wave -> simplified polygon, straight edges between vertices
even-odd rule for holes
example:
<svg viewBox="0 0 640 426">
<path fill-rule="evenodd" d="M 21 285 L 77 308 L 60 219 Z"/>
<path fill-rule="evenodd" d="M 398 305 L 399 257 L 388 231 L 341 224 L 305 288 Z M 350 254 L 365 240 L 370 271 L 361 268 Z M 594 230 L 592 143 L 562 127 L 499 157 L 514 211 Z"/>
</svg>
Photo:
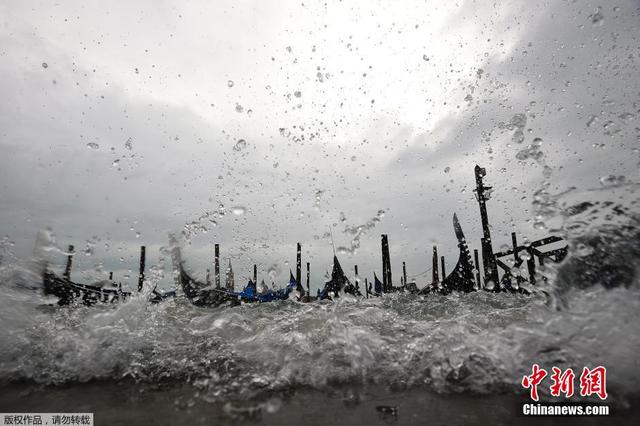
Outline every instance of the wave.
<svg viewBox="0 0 640 426">
<path fill-rule="evenodd" d="M 522 392 L 520 381 L 534 363 L 564 368 L 603 365 L 608 367 L 608 390 L 613 397 L 621 400 L 640 391 L 640 373 L 636 362 L 640 347 L 640 298 L 638 272 L 640 261 L 639 228 L 633 209 L 593 202 L 577 207 L 573 200 L 563 200 L 559 209 L 563 216 L 563 230 L 571 246 L 570 256 L 562 265 L 546 269 L 547 280 L 532 295 L 480 292 L 461 294 L 417 296 L 399 293 L 371 299 L 344 297 L 334 302 L 302 304 L 292 300 L 209 310 L 193 307 L 183 297 L 155 306 L 148 304 L 145 291 L 118 305 L 54 307 L 38 293 L 39 275 L 28 265 L 13 264 L 1 268 L 2 297 L 0 301 L 0 382 L 31 381 L 47 385 L 131 378 L 144 382 L 179 380 L 194 383 L 208 398 L 219 399 L 235 395 L 302 387 L 323 388 L 341 384 L 378 384 L 398 388 L 427 387 L 441 393 L 468 392 L 482 394 L 497 392 Z M 586 218 L 615 212 L 616 224 L 610 218 L 601 223 Z M 588 229 L 575 230 L 577 222 L 588 224 Z"/>
</svg>

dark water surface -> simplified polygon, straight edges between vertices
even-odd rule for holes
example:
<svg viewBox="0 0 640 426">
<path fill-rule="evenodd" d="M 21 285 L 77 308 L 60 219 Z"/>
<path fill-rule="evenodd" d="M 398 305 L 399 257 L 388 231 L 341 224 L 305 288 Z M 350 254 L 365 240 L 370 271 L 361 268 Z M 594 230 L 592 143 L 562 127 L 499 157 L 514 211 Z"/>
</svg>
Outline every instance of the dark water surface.
<svg viewBox="0 0 640 426">
<path fill-rule="evenodd" d="M 604 424 L 636 425 L 640 415 L 640 409 L 634 404 L 633 408 L 613 408 L 611 417 L 545 417 L 529 418 L 519 415 L 521 403 L 527 399 L 510 394 L 483 396 L 463 394 L 441 395 L 423 388 L 400 391 L 377 386 L 357 387 L 337 387 L 323 391 L 308 389 L 275 393 L 252 401 L 232 399 L 226 402 L 209 402 L 191 385 L 174 383 L 146 384 L 95 382 L 51 387 L 41 387 L 30 384 L 16 384 L 0 388 L 0 411 L 63 412 L 93 412 L 95 424 L 124 425 L 230 424 L 253 423 L 272 425 L 314 425 L 337 424 L 364 425 L 382 424 L 433 425 L 475 425 L 548 424 L 591 425 Z M 396 408 L 395 414 L 389 413 L 389 407 Z"/>
</svg>

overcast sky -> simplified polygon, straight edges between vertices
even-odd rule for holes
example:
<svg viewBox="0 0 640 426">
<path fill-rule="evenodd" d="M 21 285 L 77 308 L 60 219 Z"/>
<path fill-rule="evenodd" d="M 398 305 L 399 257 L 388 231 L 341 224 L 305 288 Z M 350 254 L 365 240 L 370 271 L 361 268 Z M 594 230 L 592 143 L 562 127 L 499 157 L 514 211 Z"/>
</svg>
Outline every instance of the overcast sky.
<svg viewBox="0 0 640 426">
<path fill-rule="evenodd" d="M 220 243 L 223 262 L 231 255 L 237 279 L 247 278 L 256 262 L 264 279 L 271 268 L 280 284 L 287 279 L 289 266 L 295 269 L 295 242 L 303 243 L 303 261 L 312 263 L 312 287 L 321 287 L 332 260 L 330 229 L 346 272 L 358 263 L 363 278 L 381 270 L 380 233 L 389 233 L 393 274 L 399 282 L 402 260 L 406 260 L 410 277 L 431 267 L 431 246 L 437 243 L 451 270 L 458 254 L 450 217 L 457 212 L 471 248 L 479 248 L 480 228 L 478 208 L 473 195 L 475 163 L 487 168 L 487 182 L 496 188 L 488 207 L 496 248 L 509 243 L 512 230 L 533 240 L 554 232 L 536 224 L 532 195 L 549 176 L 551 192 L 560 193 L 571 187 L 596 188 L 610 175 L 638 181 L 640 134 L 639 1 L 498 1 L 64 1 L 59 3 L 13 0 L 0 3 L 0 232 L 19 258 L 31 255 L 37 230 L 51 228 L 60 247 L 74 243 L 81 253 L 73 275 L 78 281 L 100 279 L 113 270 L 118 280 L 137 265 L 138 245 L 147 244 L 148 265 L 159 264 L 159 248 L 167 243 L 167 233 L 186 230 L 190 236 L 184 253 L 189 269 L 202 278 L 212 259 L 214 242 Z M 372 223 L 358 239 L 349 230 Z M 63 255 L 51 258 L 62 265 Z"/>
</svg>

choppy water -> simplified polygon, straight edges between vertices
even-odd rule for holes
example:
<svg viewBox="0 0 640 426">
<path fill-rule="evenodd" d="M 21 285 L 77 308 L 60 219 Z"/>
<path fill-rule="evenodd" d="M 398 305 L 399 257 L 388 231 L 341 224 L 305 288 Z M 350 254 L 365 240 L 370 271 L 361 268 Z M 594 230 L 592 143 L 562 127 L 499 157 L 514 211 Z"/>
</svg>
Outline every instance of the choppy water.
<svg viewBox="0 0 640 426">
<path fill-rule="evenodd" d="M 97 380 L 116 381 L 129 378 L 142 383 L 162 383 L 170 380 L 190 384 L 201 401 L 222 402 L 230 398 L 249 398 L 292 389 L 324 390 L 346 385 L 384 386 L 399 390 L 426 389 L 442 394 L 521 393 L 520 380 L 534 362 L 546 366 L 574 367 L 605 365 L 608 369 L 608 389 L 612 399 L 622 405 L 640 392 L 640 297 L 638 273 L 640 262 L 640 228 L 633 210 L 604 202 L 576 210 L 575 203 L 565 203 L 558 208 L 564 213 L 562 225 L 572 247 L 570 258 L 560 267 L 546 271 L 550 282 L 537 287 L 532 296 L 486 293 L 416 296 L 403 293 L 368 299 L 344 297 L 335 302 L 304 304 L 293 301 L 215 309 L 194 308 L 183 297 L 153 306 L 148 304 L 145 292 L 120 305 L 91 307 L 50 307 L 38 291 L 39 277 L 25 269 L 24 263 L 17 262 L 2 268 L 2 296 L 0 300 L 0 380 L 4 383 L 28 381 L 46 385 L 72 384 Z M 579 217 L 593 214 L 610 218 L 600 227 Z M 576 223 L 584 223 L 578 233 Z"/>
</svg>

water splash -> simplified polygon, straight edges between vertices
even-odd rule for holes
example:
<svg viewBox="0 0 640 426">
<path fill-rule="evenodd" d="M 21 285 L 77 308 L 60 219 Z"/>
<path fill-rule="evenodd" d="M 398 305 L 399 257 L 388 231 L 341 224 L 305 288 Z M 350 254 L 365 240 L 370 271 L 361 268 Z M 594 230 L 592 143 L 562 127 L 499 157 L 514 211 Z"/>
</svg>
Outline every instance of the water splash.
<svg viewBox="0 0 640 426">
<path fill-rule="evenodd" d="M 376 226 L 381 221 L 385 214 L 385 210 L 382 209 L 377 212 L 375 216 L 369 220 L 364 224 L 355 226 L 346 226 L 343 232 L 348 235 L 352 236 L 351 242 L 349 247 L 340 246 L 336 249 L 338 253 L 351 255 L 355 254 L 360 247 L 360 238 Z M 345 223 L 346 218 L 342 212 L 340 214 L 340 221 Z"/>
</svg>

